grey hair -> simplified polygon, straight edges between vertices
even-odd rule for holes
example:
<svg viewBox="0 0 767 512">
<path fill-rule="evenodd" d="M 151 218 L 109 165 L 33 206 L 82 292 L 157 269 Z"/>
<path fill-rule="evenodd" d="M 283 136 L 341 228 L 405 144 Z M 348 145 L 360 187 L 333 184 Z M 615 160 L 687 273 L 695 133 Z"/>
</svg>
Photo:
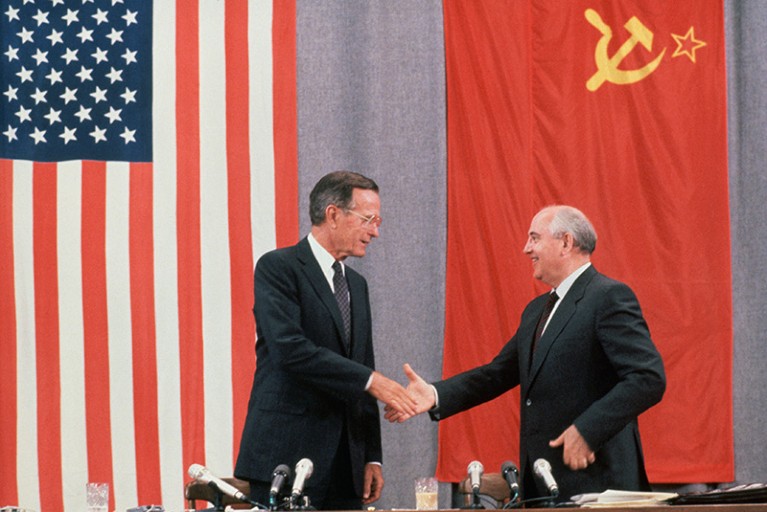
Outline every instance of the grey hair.
<svg viewBox="0 0 767 512">
<path fill-rule="evenodd" d="M 378 193 L 379 189 L 377 184 L 373 180 L 355 172 L 347 171 L 336 171 L 325 175 L 316 184 L 310 194 L 309 214 L 313 226 L 320 226 L 325 220 L 325 211 L 330 204 L 334 205 L 343 210 L 353 209 L 353 189 L 371 190 Z"/>
<path fill-rule="evenodd" d="M 558 239 L 563 237 L 565 233 L 572 233 L 574 244 L 581 252 L 588 254 L 592 254 L 596 248 L 597 236 L 596 232 L 593 226 L 586 216 L 578 209 L 570 206 L 560 205 L 546 207 L 544 210 L 552 209 L 555 212 L 549 225 L 549 230 L 552 235 Z"/>
</svg>

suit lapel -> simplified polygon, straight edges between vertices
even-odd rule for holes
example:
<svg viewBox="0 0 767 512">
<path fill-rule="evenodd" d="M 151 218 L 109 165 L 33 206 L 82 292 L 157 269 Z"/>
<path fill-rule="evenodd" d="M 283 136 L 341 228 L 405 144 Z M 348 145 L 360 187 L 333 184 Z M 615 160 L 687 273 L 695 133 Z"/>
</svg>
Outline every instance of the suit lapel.
<svg viewBox="0 0 767 512">
<path fill-rule="evenodd" d="M 578 302 L 582 299 L 588 284 L 596 273 L 593 264 L 576 280 L 559 305 L 551 318 L 550 322 L 537 344 L 530 367 L 528 390 L 533 383 L 551 348 L 576 312 Z M 545 301 L 544 299 L 538 309 L 538 317 L 542 311 Z M 532 344 L 532 333 L 527 344 L 528 352 Z"/>
<path fill-rule="evenodd" d="M 344 334 L 343 320 L 335 297 L 319 264 L 313 254 L 307 238 L 303 238 L 297 245 L 297 258 L 301 264 L 302 270 L 323 303 L 330 313 L 336 326 L 342 351 L 348 356 L 345 342 L 344 341 Z"/>
</svg>

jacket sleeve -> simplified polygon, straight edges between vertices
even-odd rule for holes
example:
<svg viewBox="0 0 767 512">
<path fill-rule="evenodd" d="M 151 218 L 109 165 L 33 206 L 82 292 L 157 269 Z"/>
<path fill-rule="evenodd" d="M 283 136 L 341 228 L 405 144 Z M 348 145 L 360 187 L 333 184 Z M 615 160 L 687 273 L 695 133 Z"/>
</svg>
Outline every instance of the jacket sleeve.
<svg viewBox="0 0 767 512">
<path fill-rule="evenodd" d="M 626 284 L 616 283 L 605 290 L 595 311 L 596 333 L 599 342 L 618 379 L 607 393 L 585 410 L 574 422 L 579 431 L 592 449 L 596 451 L 607 441 L 643 412 L 660 401 L 665 391 L 666 381 L 662 359 L 651 339 L 636 296 Z"/>
<path fill-rule="evenodd" d="M 429 415 L 435 420 L 441 420 L 486 402 L 495 398 L 519 384 L 519 353 L 515 334 L 504 346 L 499 353 L 493 360 L 486 364 L 456 375 L 445 380 L 434 383 L 439 398 L 439 407 Z"/>
</svg>

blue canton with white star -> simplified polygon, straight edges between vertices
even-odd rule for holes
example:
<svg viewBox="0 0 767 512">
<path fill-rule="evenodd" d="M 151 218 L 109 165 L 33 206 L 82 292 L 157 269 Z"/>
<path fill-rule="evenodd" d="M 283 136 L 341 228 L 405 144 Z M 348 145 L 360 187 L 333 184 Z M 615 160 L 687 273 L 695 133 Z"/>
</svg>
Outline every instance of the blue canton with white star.
<svg viewBox="0 0 767 512">
<path fill-rule="evenodd" d="M 152 0 L 1 0 L 0 15 L 0 158 L 53 162 L 71 160 L 149 162 L 152 158 L 152 29 Z"/>
</svg>

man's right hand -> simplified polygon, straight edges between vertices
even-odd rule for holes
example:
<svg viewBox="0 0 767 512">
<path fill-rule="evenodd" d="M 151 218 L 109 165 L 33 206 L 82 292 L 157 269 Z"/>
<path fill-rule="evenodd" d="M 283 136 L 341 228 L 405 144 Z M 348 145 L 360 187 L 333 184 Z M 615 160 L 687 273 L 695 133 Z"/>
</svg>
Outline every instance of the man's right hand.
<svg viewBox="0 0 767 512">
<path fill-rule="evenodd" d="M 379 372 L 373 371 L 373 377 L 368 392 L 378 400 L 384 403 L 387 410 L 392 410 L 404 415 L 411 416 L 416 414 L 417 404 L 415 400 L 402 385 L 386 377 Z"/>
<path fill-rule="evenodd" d="M 416 403 L 415 411 L 410 413 L 391 407 L 387 404 L 385 408 L 385 418 L 392 423 L 397 422 L 403 422 L 416 415 L 427 411 L 433 408 L 436 403 L 436 397 L 433 387 L 424 381 L 407 363 L 403 365 L 403 369 L 409 381 L 407 392 L 415 399 Z"/>
</svg>

